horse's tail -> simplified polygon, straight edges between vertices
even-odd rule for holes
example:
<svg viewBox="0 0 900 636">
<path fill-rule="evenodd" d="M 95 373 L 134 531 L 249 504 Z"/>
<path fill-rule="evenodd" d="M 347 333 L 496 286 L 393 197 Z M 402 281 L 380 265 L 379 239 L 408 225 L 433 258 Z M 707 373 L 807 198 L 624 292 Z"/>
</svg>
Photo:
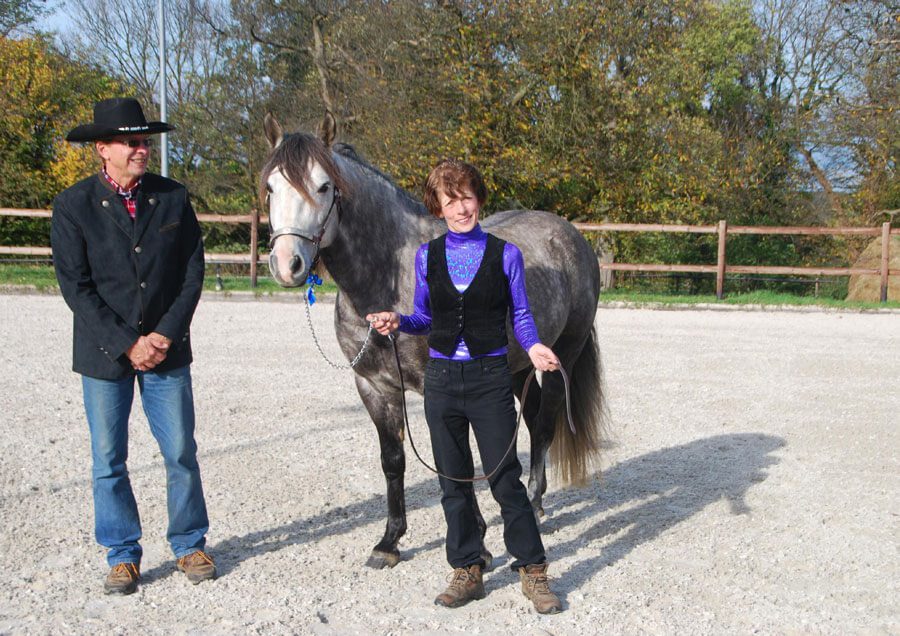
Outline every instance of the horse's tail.
<svg viewBox="0 0 900 636">
<path fill-rule="evenodd" d="M 570 430 L 565 407 L 561 409 L 555 423 L 554 439 L 550 447 L 550 460 L 558 478 L 566 485 L 581 485 L 585 483 L 594 460 L 603 445 L 603 438 L 606 432 L 606 406 L 603 393 L 602 365 L 595 330 L 592 328 L 579 355 L 570 371 L 570 394 L 575 434 Z"/>
</svg>

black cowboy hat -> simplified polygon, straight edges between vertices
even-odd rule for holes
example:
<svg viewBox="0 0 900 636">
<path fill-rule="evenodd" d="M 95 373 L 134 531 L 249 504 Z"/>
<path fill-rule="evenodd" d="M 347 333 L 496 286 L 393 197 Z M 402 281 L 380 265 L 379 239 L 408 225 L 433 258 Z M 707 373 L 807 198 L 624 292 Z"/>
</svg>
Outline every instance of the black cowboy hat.
<svg viewBox="0 0 900 636">
<path fill-rule="evenodd" d="M 70 142 L 86 142 L 104 140 L 120 135 L 139 134 L 157 134 L 175 129 L 173 126 L 161 121 L 147 122 L 142 109 L 138 101 L 132 98 L 112 98 L 98 101 L 93 108 L 94 123 L 79 125 L 68 133 L 66 140 Z"/>
</svg>

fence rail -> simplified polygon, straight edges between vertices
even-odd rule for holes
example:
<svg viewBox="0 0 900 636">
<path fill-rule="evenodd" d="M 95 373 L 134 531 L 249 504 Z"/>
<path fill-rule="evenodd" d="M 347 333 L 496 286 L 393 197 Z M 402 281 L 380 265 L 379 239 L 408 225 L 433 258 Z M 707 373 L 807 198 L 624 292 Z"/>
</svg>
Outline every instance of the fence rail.
<svg viewBox="0 0 900 636">
<path fill-rule="evenodd" d="M 723 220 L 716 225 L 680 225 L 617 223 L 573 223 L 581 232 L 644 232 L 717 234 L 717 261 L 715 265 L 628 263 L 600 263 L 601 269 L 615 271 L 716 273 L 716 296 L 723 299 L 725 274 L 752 274 L 830 276 L 871 275 L 881 276 L 880 300 L 886 302 L 890 276 L 900 276 L 900 269 L 890 269 L 890 236 L 900 234 L 900 228 L 892 229 L 888 221 L 879 227 L 739 226 L 730 226 Z M 881 236 L 881 262 L 879 268 L 855 268 L 728 265 L 725 259 L 728 234 L 739 235 L 816 235 Z M 268 219 L 254 210 L 249 215 L 197 214 L 198 220 L 205 223 L 250 224 L 250 239 L 247 254 L 206 253 L 206 260 L 210 263 L 250 264 L 251 285 L 256 287 L 259 264 L 258 239 L 260 223 L 268 223 Z M 51 248 L 36 246 L 0 246 L 0 255 L 52 256 Z M 51 210 L 0 208 L 0 216 L 35 218 L 51 218 Z"/>
<path fill-rule="evenodd" d="M 889 222 L 884 222 L 880 228 L 854 227 L 762 226 L 730 226 L 723 220 L 716 225 L 671 225 L 615 223 L 574 223 L 583 232 L 596 231 L 655 232 L 705 234 L 717 234 L 717 263 L 713 265 L 655 264 L 639 263 L 601 263 L 600 267 L 607 270 L 620 271 L 716 273 L 716 294 L 719 299 L 723 298 L 725 273 L 824 276 L 875 275 L 880 276 L 880 301 L 887 302 L 889 277 L 900 275 L 900 269 L 890 269 L 890 235 L 900 235 L 900 228 L 892 229 Z M 727 265 L 726 260 L 727 238 L 729 234 L 750 235 L 824 235 L 881 236 L 881 259 L 880 268 L 851 268 L 761 266 Z"/>
</svg>

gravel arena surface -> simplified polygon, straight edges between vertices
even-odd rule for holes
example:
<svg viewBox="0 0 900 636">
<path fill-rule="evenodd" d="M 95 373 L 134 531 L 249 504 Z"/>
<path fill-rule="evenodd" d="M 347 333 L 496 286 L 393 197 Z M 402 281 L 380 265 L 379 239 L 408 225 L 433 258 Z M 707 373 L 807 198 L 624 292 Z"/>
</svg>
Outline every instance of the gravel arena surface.
<svg viewBox="0 0 900 636">
<path fill-rule="evenodd" d="M 393 569 L 370 570 L 363 565 L 384 529 L 386 503 L 376 433 L 355 391 L 350 372 L 331 369 L 314 350 L 300 301 L 226 300 L 205 295 L 192 323 L 196 358 L 193 368 L 201 467 L 211 520 L 208 547 L 218 564 L 220 579 L 193 587 L 176 569 L 166 542 L 165 474 L 137 398 L 131 431 L 130 473 L 144 524 L 143 584 L 132 597 L 104 596 L 105 554 L 93 539 L 88 437 L 78 376 L 70 371 L 71 315 L 59 296 L 0 295 L 0 453 L 0 633 L 5 634 L 637 634 L 900 634 L 900 570 L 898 566 L 900 315 L 874 313 L 657 310 L 600 307 L 597 314 L 613 440 L 593 481 L 584 488 L 562 489 L 552 481 L 545 498 L 544 539 L 564 613 L 541 617 L 523 596 L 503 545 L 498 508 L 484 485 L 477 487 L 496 567 L 485 575 L 487 597 L 454 611 L 432 605 L 447 576 L 438 483 L 407 450 L 406 486 L 409 528 L 400 545 L 403 561 Z M 325 351 L 339 357 L 332 325 L 333 302 L 326 299 L 312 309 Z M 418 448 L 429 449 L 420 396 L 410 396 L 412 424 Z M 528 463 L 527 431 L 520 432 L 520 458 Z"/>
</svg>

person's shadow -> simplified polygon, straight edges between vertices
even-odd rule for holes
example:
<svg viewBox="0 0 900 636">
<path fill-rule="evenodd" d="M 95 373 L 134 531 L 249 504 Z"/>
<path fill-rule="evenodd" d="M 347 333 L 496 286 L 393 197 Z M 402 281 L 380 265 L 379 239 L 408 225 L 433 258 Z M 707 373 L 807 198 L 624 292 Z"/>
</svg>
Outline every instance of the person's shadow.
<svg viewBox="0 0 900 636">
<path fill-rule="evenodd" d="M 550 560 L 577 554 L 587 546 L 596 546 L 596 554 L 578 562 L 559 582 L 560 595 L 579 588 L 600 570 L 627 556 L 632 550 L 718 501 L 726 500 L 733 515 L 750 514 L 744 497 L 751 486 L 766 479 L 766 469 L 779 461 L 772 453 L 786 444 L 782 438 L 767 435 L 746 433 L 714 436 L 641 455 L 612 466 L 589 487 L 551 491 L 545 498 L 545 507 L 551 515 L 541 524 Z M 262 528 L 241 536 L 231 537 L 209 547 L 216 559 L 220 576 L 225 576 L 243 561 L 290 546 L 316 542 L 323 538 L 348 532 L 387 516 L 384 496 L 379 495 L 345 506 L 330 508 L 312 517 L 304 518 L 273 528 Z M 427 480 L 406 488 L 407 510 L 439 505 L 438 481 Z M 577 535 L 557 544 L 552 539 L 553 532 L 586 519 L 593 522 Z M 417 553 L 443 545 L 443 534 L 426 543 L 403 551 L 402 557 L 405 561 Z M 171 564 L 163 564 L 144 573 L 141 577 L 147 582 L 172 574 Z M 510 583 L 515 574 L 503 567 L 507 574 L 496 578 L 490 588 Z M 501 519 L 497 516 L 489 521 L 489 533 L 500 529 Z M 509 557 L 504 555 L 494 559 L 494 569 L 499 568 Z M 490 496 L 485 488 L 478 488 L 479 497 Z M 359 561 L 363 563 L 367 555 L 361 546 Z M 523 464 L 527 464 L 527 455 L 522 455 Z M 605 537 L 617 537 L 605 543 Z"/>
</svg>

